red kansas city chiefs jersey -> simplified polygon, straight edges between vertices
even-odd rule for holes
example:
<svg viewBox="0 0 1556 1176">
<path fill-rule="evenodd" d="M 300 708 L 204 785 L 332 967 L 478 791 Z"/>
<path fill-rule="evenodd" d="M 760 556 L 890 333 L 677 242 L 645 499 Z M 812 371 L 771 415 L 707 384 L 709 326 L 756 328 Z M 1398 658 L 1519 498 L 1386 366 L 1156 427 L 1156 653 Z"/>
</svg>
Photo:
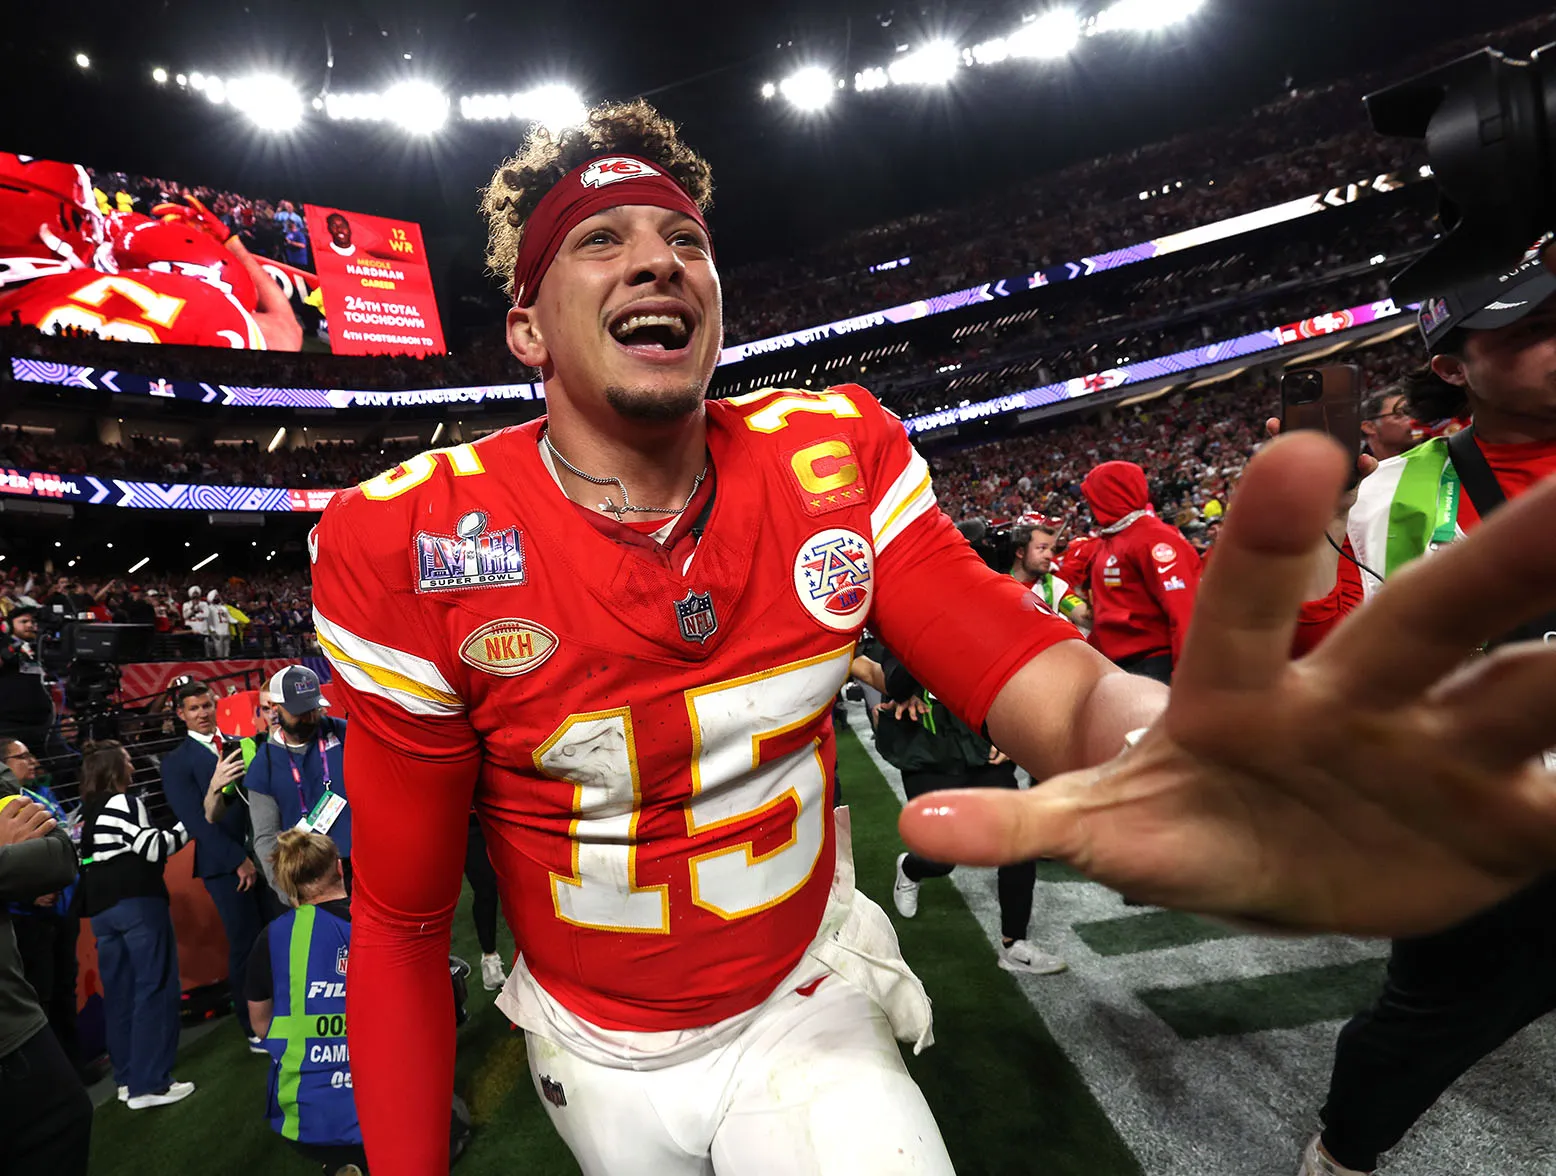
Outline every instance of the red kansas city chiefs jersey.
<svg viewBox="0 0 1556 1176">
<path fill-rule="evenodd" d="M 195 277 L 140 269 L 111 274 L 88 269 L 40 278 L 0 294 L 0 321 L 10 322 L 14 312 L 23 323 L 53 334 L 66 327 L 83 330 L 103 338 L 131 342 L 190 344 L 237 348 L 263 349 L 267 346 L 256 320 L 229 293 Z"/>
<path fill-rule="evenodd" d="M 625 542 L 564 496 L 538 453 L 543 420 L 421 457 L 334 500 L 312 538 L 317 632 L 350 705 L 353 735 L 415 762 L 480 760 L 475 798 L 516 940 L 535 979 L 569 1010 L 607 1029 L 650 1031 L 702 1027 L 756 1006 L 797 964 L 818 930 L 834 871 L 832 706 L 867 621 L 937 694 L 979 727 L 998 689 L 1039 650 L 1076 635 L 1071 625 L 1034 607 L 1020 586 L 987 570 L 937 507 L 928 470 L 897 421 L 860 388 L 813 392 L 771 391 L 706 406 L 714 501 L 695 548 Z M 353 805 L 367 805 L 372 778 L 347 781 Z M 353 824 L 359 859 L 369 833 Z M 363 858 L 362 883 L 381 899 Z"/>
</svg>

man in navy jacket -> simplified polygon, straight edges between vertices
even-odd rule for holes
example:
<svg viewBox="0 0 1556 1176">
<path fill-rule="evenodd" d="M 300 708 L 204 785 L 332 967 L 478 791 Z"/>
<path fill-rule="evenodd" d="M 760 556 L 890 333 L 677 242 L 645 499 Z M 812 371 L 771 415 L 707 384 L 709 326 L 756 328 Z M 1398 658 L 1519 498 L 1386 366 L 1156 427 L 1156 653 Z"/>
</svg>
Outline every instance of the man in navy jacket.
<svg viewBox="0 0 1556 1176">
<path fill-rule="evenodd" d="M 250 1026 L 243 984 L 252 945 L 267 921 L 262 885 L 257 886 L 258 872 L 249 855 L 247 806 L 241 804 L 229 805 L 214 823 L 206 818 L 205 798 L 218 774 L 219 756 L 240 754 L 239 736 L 223 736 L 217 729 L 215 696 L 204 682 L 192 682 L 178 689 L 175 713 L 185 726 L 188 737 L 161 760 L 162 787 L 170 807 L 191 835 L 194 845 L 194 874 L 201 879 L 218 910 L 229 943 L 229 977 L 235 1013 L 254 1053 L 266 1052 Z M 229 772 L 213 785 L 218 788 L 228 779 L 242 774 Z"/>
</svg>

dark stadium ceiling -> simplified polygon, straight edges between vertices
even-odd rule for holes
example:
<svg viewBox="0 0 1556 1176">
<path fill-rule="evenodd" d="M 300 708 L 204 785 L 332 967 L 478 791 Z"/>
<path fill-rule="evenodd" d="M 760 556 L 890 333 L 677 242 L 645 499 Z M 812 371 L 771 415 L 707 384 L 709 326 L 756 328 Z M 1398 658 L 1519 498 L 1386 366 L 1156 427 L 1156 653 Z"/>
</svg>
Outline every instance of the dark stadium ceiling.
<svg viewBox="0 0 1556 1176">
<path fill-rule="evenodd" d="M 517 123 L 451 123 L 435 136 L 418 141 L 382 124 L 333 123 L 314 115 L 290 138 L 267 138 L 226 109 L 150 81 L 152 66 L 235 75 L 258 67 L 287 75 L 310 97 L 323 89 L 375 89 L 407 74 L 431 79 L 452 94 L 518 90 L 550 81 L 568 81 L 589 101 L 646 94 L 674 118 L 714 166 L 718 196 L 713 222 L 725 264 L 788 254 L 856 226 L 944 204 L 1051 167 L 1226 119 L 1277 96 L 1289 82 L 1303 87 L 1373 68 L 1438 40 L 1496 27 L 1549 8 L 1531 0 L 1210 0 L 1195 18 L 1164 33 L 1093 38 L 1063 61 L 1028 61 L 969 71 L 953 87 L 846 94 L 819 118 L 759 98 L 759 86 L 806 64 L 823 62 L 843 76 L 890 61 L 899 46 L 943 35 L 964 45 L 1010 30 L 1024 14 L 1052 8 L 1057 1 L 916 4 L 874 0 L 796 0 L 645 5 L 612 0 L 249 0 L 78 1 L 70 6 L 9 4 L 1 30 L 0 102 L 7 113 L 0 147 L 263 195 L 277 194 L 420 220 L 444 265 L 444 293 L 475 292 L 481 228 L 475 213 L 475 189 L 520 135 Z M 1083 15 L 1105 8 L 1105 0 L 1078 0 Z M 91 69 L 76 68 L 76 53 L 90 56 Z"/>
</svg>

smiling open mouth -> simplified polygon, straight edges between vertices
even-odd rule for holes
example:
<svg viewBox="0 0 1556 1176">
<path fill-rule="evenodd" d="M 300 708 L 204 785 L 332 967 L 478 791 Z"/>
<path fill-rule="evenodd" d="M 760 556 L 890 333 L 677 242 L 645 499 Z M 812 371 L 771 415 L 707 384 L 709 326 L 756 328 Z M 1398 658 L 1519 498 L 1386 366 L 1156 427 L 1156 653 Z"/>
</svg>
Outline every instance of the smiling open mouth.
<svg viewBox="0 0 1556 1176">
<path fill-rule="evenodd" d="M 631 313 L 616 322 L 610 328 L 612 336 L 623 346 L 653 348 L 668 352 L 681 351 L 688 346 L 691 336 L 691 325 L 685 316 L 677 312 L 662 313 Z"/>
</svg>

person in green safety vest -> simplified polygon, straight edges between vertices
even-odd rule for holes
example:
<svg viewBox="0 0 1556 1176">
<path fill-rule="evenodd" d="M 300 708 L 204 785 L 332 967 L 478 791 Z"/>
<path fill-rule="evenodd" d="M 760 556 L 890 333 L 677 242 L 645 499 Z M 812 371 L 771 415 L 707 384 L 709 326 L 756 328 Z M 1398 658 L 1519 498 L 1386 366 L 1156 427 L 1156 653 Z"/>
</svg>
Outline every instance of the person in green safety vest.
<svg viewBox="0 0 1556 1176">
<path fill-rule="evenodd" d="M 356 1111 L 346 1034 L 346 986 L 352 922 L 341 860 L 335 842 L 325 835 L 293 829 L 280 833 L 272 860 L 276 885 L 294 907 L 262 931 L 251 952 L 245 990 L 251 1023 L 271 1056 L 266 1112 L 272 1129 L 304 1155 L 319 1162 L 326 1176 L 366 1176 L 368 1168 Z M 469 1114 L 456 1098 L 450 1126 L 451 1161 L 461 1153 L 469 1137 Z"/>
</svg>

